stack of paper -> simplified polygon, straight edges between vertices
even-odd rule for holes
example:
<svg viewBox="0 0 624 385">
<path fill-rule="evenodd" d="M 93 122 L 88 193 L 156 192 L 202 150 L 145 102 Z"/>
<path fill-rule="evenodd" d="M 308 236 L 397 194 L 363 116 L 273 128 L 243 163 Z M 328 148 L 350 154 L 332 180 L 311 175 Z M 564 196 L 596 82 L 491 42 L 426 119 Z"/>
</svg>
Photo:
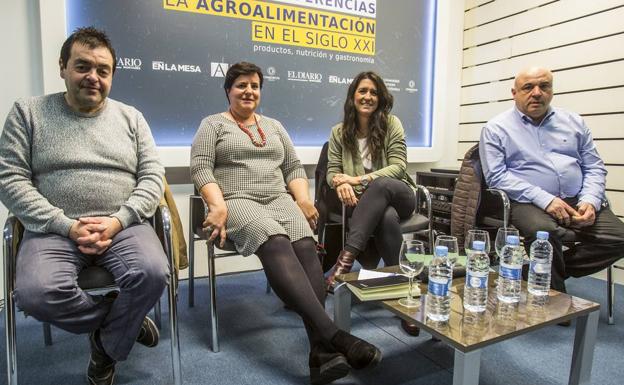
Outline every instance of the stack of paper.
<svg viewBox="0 0 624 385">
<path fill-rule="evenodd" d="M 347 286 L 360 301 L 382 300 L 406 297 L 408 293 L 409 279 L 402 275 L 384 273 L 381 277 L 376 271 L 373 279 L 368 277 L 372 276 L 369 271 L 361 271 L 357 281 L 348 282 Z M 411 292 L 414 297 L 420 296 L 420 291 L 417 284 L 414 284 Z"/>
</svg>

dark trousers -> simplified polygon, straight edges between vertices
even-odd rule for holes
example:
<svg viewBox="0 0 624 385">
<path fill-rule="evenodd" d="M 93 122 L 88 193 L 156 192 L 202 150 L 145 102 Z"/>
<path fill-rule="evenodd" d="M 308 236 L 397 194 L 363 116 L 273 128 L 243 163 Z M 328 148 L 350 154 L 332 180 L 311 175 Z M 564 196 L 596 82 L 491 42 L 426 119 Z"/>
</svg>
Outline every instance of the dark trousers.
<svg viewBox="0 0 624 385">
<path fill-rule="evenodd" d="M 354 207 L 349 207 L 346 214 L 350 216 L 349 227 L 345 248 L 346 249 L 362 256 L 357 258 L 363 266 L 367 268 L 375 267 L 368 260 L 375 257 L 367 246 L 370 237 L 374 236 L 375 247 L 378 254 L 377 261 L 379 256 L 384 260 L 385 265 L 397 265 L 402 241 L 402 236 L 399 222 L 411 216 L 415 208 L 415 194 L 412 188 L 398 179 L 387 177 L 380 177 L 373 180 L 365 191 L 359 198 L 358 204 Z"/>
<path fill-rule="evenodd" d="M 87 333 L 100 329 L 101 342 L 107 354 L 115 360 L 125 360 L 139 333 L 143 319 L 160 297 L 168 281 L 169 271 L 167 260 L 160 242 L 153 229 L 147 224 L 139 224 L 128 227 L 116 234 L 111 245 L 101 256 L 82 255 L 73 240 L 56 234 L 40 234 L 26 231 L 17 257 L 15 293 L 18 307 L 37 319 L 74 333 Z M 84 292 L 77 284 L 77 275 L 84 267 L 95 264 L 111 271 L 120 290 L 114 302 L 101 296 L 92 296 Z"/>
<path fill-rule="evenodd" d="M 556 220 L 543 210 L 532 204 L 511 202 L 511 222 L 525 238 L 525 247 L 528 254 L 530 245 L 535 239 L 537 231 L 547 231 L 549 235 L 549 241 L 553 247 L 553 255 L 551 287 L 559 291 L 565 291 L 565 279 L 571 276 L 578 277 L 589 275 L 604 269 L 624 256 L 624 223 L 608 208 L 603 208 L 596 213 L 596 218 L 593 225 L 579 229 L 567 228 L 559 225 Z M 572 230 L 575 234 L 575 244 L 565 244 L 573 247 L 573 252 L 563 254 L 563 240 L 565 234 Z M 566 202 L 574 208 L 578 202 L 576 198 L 567 198 Z"/>
</svg>

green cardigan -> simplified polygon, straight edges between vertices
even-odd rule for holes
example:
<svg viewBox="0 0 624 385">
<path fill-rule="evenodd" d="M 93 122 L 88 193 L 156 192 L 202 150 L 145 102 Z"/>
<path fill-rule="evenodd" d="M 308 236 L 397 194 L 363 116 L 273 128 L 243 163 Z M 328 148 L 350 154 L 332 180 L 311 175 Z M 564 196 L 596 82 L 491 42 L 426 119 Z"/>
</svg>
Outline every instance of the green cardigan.
<svg viewBox="0 0 624 385">
<path fill-rule="evenodd" d="M 369 174 L 372 179 L 383 176 L 397 178 L 415 189 L 415 184 L 406 172 L 407 162 L 407 155 L 404 131 L 400 121 L 395 115 L 389 115 L 388 131 L 384 141 L 381 156 L 373 165 L 373 172 Z M 335 174 L 343 173 L 352 176 L 360 176 L 366 173 L 362 163 L 361 156 L 358 149 L 355 158 L 342 144 L 342 122 L 332 128 L 329 144 L 328 155 L 327 182 L 333 189 L 332 180 Z M 358 185 L 353 188 L 359 196 L 363 191 L 362 186 Z"/>
</svg>

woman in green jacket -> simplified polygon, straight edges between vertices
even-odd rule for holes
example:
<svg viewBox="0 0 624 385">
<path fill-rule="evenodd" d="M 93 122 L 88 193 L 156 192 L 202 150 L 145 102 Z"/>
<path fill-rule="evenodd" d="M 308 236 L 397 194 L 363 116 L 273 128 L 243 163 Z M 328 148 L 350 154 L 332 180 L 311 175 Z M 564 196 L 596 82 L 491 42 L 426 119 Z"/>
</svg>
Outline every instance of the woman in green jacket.
<svg viewBox="0 0 624 385">
<path fill-rule="evenodd" d="M 344 115 L 343 122 L 333 127 L 329 144 L 327 182 L 335 190 L 339 200 L 348 208 L 347 212 L 351 215 L 350 226 L 345 246 L 338 256 L 337 261 L 326 278 L 328 288 L 332 286 L 336 275 L 349 272 L 354 262 L 364 251 L 371 235 L 375 236 L 374 240 L 377 251 L 386 265 L 397 265 L 402 239 L 399 221 L 409 217 L 415 209 L 414 181 L 406 174 L 407 158 L 404 131 L 400 121 L 396 116 L 390 114 L 393 104 L 393 98 L 387 89 L 382 79 L 375 72 L 361 72 L 351 83 L 344 106 Z"/>
</svg>

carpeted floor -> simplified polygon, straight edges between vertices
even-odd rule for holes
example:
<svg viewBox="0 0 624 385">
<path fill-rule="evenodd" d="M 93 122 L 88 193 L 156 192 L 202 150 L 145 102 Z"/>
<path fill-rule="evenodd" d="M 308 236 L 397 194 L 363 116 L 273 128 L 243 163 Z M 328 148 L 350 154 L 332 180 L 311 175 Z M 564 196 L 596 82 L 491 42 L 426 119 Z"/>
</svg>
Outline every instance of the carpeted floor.
<svg viewBox="0 0 624 385">
<path fill-rule="evenodd" d="M 196 307 L 187 307 L 187 281 L 181 283 L 179 303 L 179 318 L 184 384 L 254 385 L 263 384 L 308 384 L 308 347 L 304 329 L 296 314 L 285 309 L 274 294 L 265 294 L 265 279 L 262 272 L 218 277 L 218 300 L 220 319 L 221 353 L 212 353 L 210 349 L 210 330 L 208 288 L 206 279 L 196 281 Z M 381 384 L 386 385 L 411 384 L 452 384 L 453 350 L 443 343 L 435 342 L 424 332 L 418 337 L 407 336 L 399 326 L 399 320 L 386 311 L 371 305 L 361 304 L 353 308 L 353 333 L 379 346 L 384 356 L 380 365 L 372 369 L 352 373 L 336 384 Z M 480 384 L 567 384 L 575 327 L 551 326 L 484 349 L 482 354 Z M 21 312 L 18 316 L 18 372 L 20 384 L 84 384 L 88 353 L 87 337 L 73 335 L 53 328 L 54 346 L 44 347 L 41 324 L 31 318 L 24 319 Z M 617 286 L 616 325 L 607 326 L 604 305 L 601 313 L 592 376 L 592 384 L 621 384 L 624 363 L 624 287 Z M 172 384 L 169 330 L 164 325 L 160 345 L 152 349 L 136 346 L 127 361 L 118 364 L 116 384 Z M 567 280 L 570 294 L 605 304 L 606 290 L 604 281 L 587 277 Z M 2 366 L 0 384 L 6 384 L 4 339 L 1 340 Z M 331 315 L 331 296 L 326 303 Z M 162 311 L 167 309 L 165 296 Z M 4 321 L 1 328 L 4 335 Z"/>
</svg>

